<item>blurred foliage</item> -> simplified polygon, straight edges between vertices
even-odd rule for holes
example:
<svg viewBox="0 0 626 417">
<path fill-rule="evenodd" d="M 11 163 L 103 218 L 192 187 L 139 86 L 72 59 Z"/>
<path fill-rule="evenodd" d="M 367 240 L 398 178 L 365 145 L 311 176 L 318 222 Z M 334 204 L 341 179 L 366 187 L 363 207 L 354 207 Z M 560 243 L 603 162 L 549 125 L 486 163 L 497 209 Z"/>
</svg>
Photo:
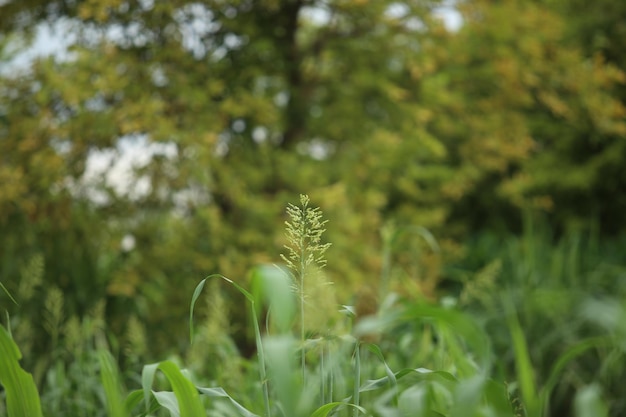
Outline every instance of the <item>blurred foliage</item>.
<svg viewBox="0 0 626 417">
<path fill-rule="evenodd" d="M 621 252 L 626 244 L 623 239 L 617 240 L 600 239 L 597 233 L 581 232 L 569 233 L 559 238 L 544 219 L 527 217 L 522 236 L 508 239 L 491 233 L 482 233 L 467 244 L 468 250 L 463 260 L 446 267 L 446 275 L 458 284 L 458 303 L 464 309 L 480 319 L 490 336 L 495 351 L 500 361 L 499 368 L 505 380 L 512 382 L 518 380 L 518 369 L 507 322 L 512 310 L 517 315 L 528 345 L 529 358 L 533 366 L 534 382 L 538 388 L 552 390 L 547 415 L 573 415 L 574 399 L 579 388 L 593 381 L 601 386 L 610 411 L 608 415 L 620 415 L 626 412 L 626 405 L 615 383 L 624 378 L 623 336 L 617 324 L 624 313 L 626 265 Z"/>
<path fill-rule="evenodd" d="M 184 326 L 188 297 L 199 278 L 215 271 L 242 282 L 252 265 L 276 260 L 286 242 L 282 232 L 285 205 L 304 191 L 328 216 L 328 275 L 340 292 L 340 299 L 354 303 L 360 312 L 375 311 L 381 294 L 371 272 L 391 278 L 392 289 L 416 297 L 436 297 L 442 283 L 441 265 L 462 258 L 464 241 L 478 231 L 523 231 L 522 212 L 543 211 L 558 234 L 571 229 L 585 230 L 593 218 L 601 236 L 620 233 L 624 225 L 626 173 L 622 167 L 626 153 L 624 27 L 625 4 L 608 0 L 590 3 L 579 1 L 466 0 L 454 6 L 464 19 L 459 30 L 447 29 L 439 16 L 446 4 L 435 0 L 385 1 L 342 0 L 134 1 L 4 1 L 0 13 L 0 280 L 22 305 L 18 308 L 0 293 L 12 320 L 33 338 L 22 348 L 42 359 L 58 340 L 48 334 L 102 305 L 114 349 L 123 352 L 128 343 L 144 343 L 127 335 L 145 332 L 151 341 L 144 354 L 153 358 L 173 349 L 186 350 Z M 40 28 L 49 26 L 72 45 L 66 53 L 35 59 L 24 69 L 11 59 Z M 251 339 L 244 329 L 246 309 L 237 307 L 233 292 L 222 294 L 232 314 L 220 327 L 234 327 L 237 346 L 247 354 Z M 439 238 L 438 251 L 421 237 L 405 232 L 391 244 L 384 239 L 388 230 L 407 231 L 423 227 Z M 486 267 L 473 286 L 487 286 L 505 264 Z M 23 278 L 34 259 L 44 265 L 39 281 Z M 24 282 L 33 282 L 29 293 L 19 295 Z"/>
</svg>

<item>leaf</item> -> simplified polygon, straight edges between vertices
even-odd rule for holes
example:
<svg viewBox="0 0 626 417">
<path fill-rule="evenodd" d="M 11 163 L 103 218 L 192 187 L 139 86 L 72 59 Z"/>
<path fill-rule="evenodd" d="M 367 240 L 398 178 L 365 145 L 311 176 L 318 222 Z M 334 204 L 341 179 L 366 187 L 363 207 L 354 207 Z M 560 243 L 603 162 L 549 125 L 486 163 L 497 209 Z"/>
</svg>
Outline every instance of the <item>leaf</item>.
<svg viewBox="0 0 626 417">
<path fill-rule="evenodd" d="M 220 278 L 226 281 L 232 285 L 242 294 L 254 305 L 254 299 L 253 295 L 238 284 L 230 279 L 220 274 L 212 274 L 201 281 L 196 287 L 193 294 L 191 299 L 189 316 L 190 336 L 190 341 L 192 344 L 194 335 L 193 328 L 193 317 L 194 313 L 195 305 L 204 287 L 207 280 L 211 278 Z"/>
<path fill-rule="evenodd" d="M 21 368 L 19 361 L 22 357 L 18 347 L 3 326 L 0 326 L 0 382 L 4 387 L 6 394 L 7 413 L 9 417 L 42 417 L 39 395 L 32 376 Z"/>
<path fill-rule="evenodd" d="M 196 387 L 201 393 L 210 397 L 225 398 L 229 399 L 234 406 L 240 413 L 243 417 L 259 417 L 259 416 L 251 412 L 244 407 L 230 396 L 224 389 L 220 387 L 210 388 Z"/>
<path fill-rule="evenodd" d="M 386 373 L 389 381 L 394 388 L 397 383 L 395 375 L 386 362 L 382 353 L 382 352 L 378 346 L 374 344 L 367 344 L 367 349 L 374 353 L 377 358 L 382 362 Z"/>
<path fill-rule="evenodd" d="M 172 417 L 181 417 L 178 401 L 175 394 L 167 391 L 163 392 L 151 391 L 159 405 L 167 409 Z"/>
<path fill-rule="evenodd" d="M 149 405 L 149 398 L 151 391 L 156 397 L 159 404 L 163 405 L 160 400 L 165 401 L 169 410 L 173 403 L 167 396 L 160 394 L 157 396 L 151 389 L 156 371 L 160 369 L 166 376 L 170 383 L 179 406 L 178 410 L 180 417 L 198 417 L 206 415 L 202 402 L 200 400 L 198 391 L 189 379 L 186 378 L 176 364 L 170 361 L 165 361 L 158 363 L 144 366 L 142 374 L 142 384 L 144 392 L 144 399 L 146 403 L 146 410 Z"/>
<path fill-rule="evenodd" d="M 610 339 L 606 337 L 595 337 L 582 340 L 573 346 L 569 348 L 562 354 L 558 358 L 551 368 L 547 381 L 540 391 L 540 396 L 542 408 L 546 409 L 552 392 L 559 380 L 559 376 L 567 364 L 572 360 L 589 350 L 610 343 Z"/>
<path fill-rule="evenodd" d="M 450 417 L 461 417 L 472 416 L 479 405 L 481 401 L 485 382 L 485 377 L 482 375 L 474 375 L 476 376 L 460 381 L 455 390 L 454 395 L 454 404 L 450 413 Z"/>
<path fill-rule="evenodd" d="M 192 296 L 190 307 L 189 318 L 189 325 L 190 343 L 193 344 L 194 333 L 193 318 L 194 310 L 196 302 L 202 291 L 208 278 L 205 278 L 197 285 Z"/>
<path fill-rule="evenodd" d="M 288 332 L 292 326 L 296 311 L 296 305 L 291 280 L 287 273 L 276 266 L 263 265 L 253 269 L 252 274 L 252 282 L 254 286 L 258 287 L 258 291 L 265 299 L 270 308 L 271 315 L 278 328 L 279 332 L 284 333 Z"/>
<path fill-rule="evenodd" d="M 514 309 L 512 300 L 507 301 L 507 321 L 512 340 L 514 354 L 518 381 L 525 405 L 528 409 L 529 415 L 536 415 L 539 411 L 540 405 L 534 378 L 534 372 L 525 336 L 517 317 L 517 314 Z"/>
<path fill-rule="evenodd" d="M 328 416 L 331 411 L 340 406 L 351 407 L 359 411 L 364 414 L 367 414 L 367 412 L 364 408 L 354 404 L 342 402 L 331 402 L 321 406 L 312 413 L 310 417 L 324 417 Z"/>
<path fill-rule="evenodd" d="M 302 398 L 304 393 L 301 381 L 297 377 L 297 368 L 295 363 L 296 341 L 292 336 L 284 335 L 279 336 L 268 336 L 263 339 L 263 344 L 265 348 L 265 356 L 267 363 L 267 367 L 273 389 L 279 402 L 284 409 L 284 413 L 289 416 L 297 416 L 298 402 Z"/>
<path fill-rule="evenodd" d="M 492 353 L 490 340 L 481 327 L 467 315 L 455 310 L 433 305 L 425 304 L 413 304 L 406 308 L 402 313 L 401 320 L 421 320 L 430 319 L 435 321 L 440 326 L 444 325 L 450 328 L 455 336 L 462 338 L 467 345 L 472 349 L 472 353 L 476 355 L 479 365 L 485 370 L 490 369 L 492 358 Z"/>
<path fill-rule="evenodd" d="M 106 396 L 107 417 L 122 417 L 128 415 L 127 411 L 122 400 L 122 396 L 120 390 L 121 383 L 118 370 L 113 358 L 109 352 L 101 349 L 98 353 L 102 383 Z"/>
<path fill-rule="evenodd" d="M 141 403 L 141 402 L 144 397 L 143 396 L 143 390 L 138 389 L 133 391 L 128 394 L 124 402 L 124 406 L 127 412 L 131 413 L 134 408 Z"/>
<path fill-rule="evenodd" d="M 253 324 L 259 369 L 259 374 L 263 392 L 266 417 L 271 417 L 271 412 L 269 402 L 269 391 L 267 381 L 264 352 L 255 304 L 255 297 L 248 291 L 232 280 L 220 274 L 213 274 L 201 281 L 196 288 L 193 295 L 190 307 L 190 325 L 192 328 L 193 313 L 196 301 L 204 286 L 207 279 L 212 278 L 220 278 L 234 286 L 241 294 L 245 296 L 251 306 L 252 320 Z M 151 368 L 147 368 L 147 373 L 154 372 Z M 193 336 L 192 330 L 190 330 L 190 335 Z M 147 401 L 147 392 L 146 394 L 146 403 Z M 144 389 L 145 391 L 145 382 Z"/>
<path fill-rule="evenodd" d="M 441 382 L 447 385 L 451 383 L 456 384 L 458 381 L 453 375 L 448 372 L 442 371 L 435 371 L 424 368 L 419 368 L 415 369 L 404 369 L 394 374 L 394 379 L 397 381 L 401 379 L 407 378 L 410 380 L 420 381 L 427 380 L 427 381 L 434 380 Z M 390 383 L 390 378 L 387 376 L 382 378 L 373 380 L 369 380 L 362 384 L 358 392 L 365 392 L 375 390 L 383 387 Z"/>
</svg>

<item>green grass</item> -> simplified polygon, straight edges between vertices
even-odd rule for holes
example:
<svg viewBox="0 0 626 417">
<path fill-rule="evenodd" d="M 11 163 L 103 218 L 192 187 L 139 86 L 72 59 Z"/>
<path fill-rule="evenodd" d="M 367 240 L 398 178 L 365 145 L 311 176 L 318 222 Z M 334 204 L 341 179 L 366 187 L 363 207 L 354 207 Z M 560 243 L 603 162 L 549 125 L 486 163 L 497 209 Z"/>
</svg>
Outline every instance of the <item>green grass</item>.
<svg viewBox="0 0 626 417">
<path fill-rule="evenodd" d="M 328 306 L 324 291 L 315 293 L 315 280 L 324 281 L 322 256 L 328 245 L 321 243 L 323 222 L 319 208 L 309 213 L 308 200 L 301 200 L 301 207 L 292 206 L 292 247 L 287 256 L 295 269 L 263 264 L 251 271 L 249 289 L 232 279 L 216 274 L 201 280 L 191 296 L 189 315 L 189 341 L 196 352 L 202 352 L 203 343 L 219 344 L 228 339 L 210 332 L 199 337 L 201 319 L 195 313 L 209 281 L 236 288 L 242 299 L 237 308 L 247 309 L 256 349 L 254 358 L 244 358 L 228 347 L 231 357 L 194 354 L 194 364 L 176 356 L 120 373 L 113 337 L 106 338 L 96 316 L 77 323 L 82 339 L 74 344 L 69 360 L 59 353 L 43 377 L 40 396 L 34 379 L 20 364 L 21 352 L 6 327 L 0 329 L 0 416 L 166 416 L 323 417 L 327 416 L 434 417 L 537 417 L 560 416 L 597 417 L 623 415 L 626 410 L 619 387 L 625 373 L 623 351 L 626 342 L 626 311 L 622 289 L 611 286 L 624 271 L 618 260 L 591 238 L 573 234 L 555 241 L 547 232 L 529 228 L 524 236 L 504 239 L 487 235 L 472 243 L 466 257 L 447 271 L 460 282 L 459 290 L 438 302 L 408 299 L 389 293 L 389 276 L 382 276 L 381 290 L 386 296 L 383 307 L 372 316 L 358 317 L 353 306 L 337 305 L 333 311 L 316 311 L 315 306 Z M 244 377 L 235 385 L 208 376 L 228 376 L 211 370 L 228 360 Z M 437 247 L 433 237 L 422 230 L 432 248 Z M 60 344 L 69 332 L 59 330 Z M 310 233 L 311 224 L 318 225 L 315 234 Z"/>
</svg>

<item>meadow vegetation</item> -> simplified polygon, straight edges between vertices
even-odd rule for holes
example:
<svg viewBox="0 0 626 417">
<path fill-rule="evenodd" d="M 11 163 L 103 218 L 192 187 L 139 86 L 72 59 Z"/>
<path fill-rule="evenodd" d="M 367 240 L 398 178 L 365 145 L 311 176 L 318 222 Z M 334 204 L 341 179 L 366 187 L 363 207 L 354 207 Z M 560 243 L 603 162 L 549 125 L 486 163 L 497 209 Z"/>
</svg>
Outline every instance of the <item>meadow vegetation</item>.
<svg viewBox="0 0 626 417">
<path fill-rule="evenodd" d="M 149 342 L 135 332 L 135 345 L 117 347 L 102 318 L 101 306 L 81 321 L 73 319 L 61 328 L 57 317 L 62 315 L 63 293 L 50 291 L 45 325 L 57 348 L 45 359 L 53 363 L 47 367 L 32 361 L 34 369 L 22 369 L 21 352 L 28 354 L 29 344 L 21 332 L 34 324 L 21 322 L 18 315 L 0 329 L 0 381 L 3 386 L 1 411 L 10 417 L 47 415 L 140 416 L 366 416 L 526 416 L 573 415 L 587 417 L 618 415 L 625 407 L 617 384 L 623 377 L 623 288 L 615 288 L 616 277 L 626 273 L 625 267 L 602 251 L 606 250 L 593 236 L 567 235 L 556 241 L 545 225 L 529 224 L 522 238 L 505 240 L 485 233 L 471 244 L 464 259 L 448 267 L 447 274 L 456 287 L 435 301 L 394 292 L 395 284 L 387 282 L 375 312 L 361 317 L 355 306 L 336 303 L 333 285 L 324 274 L 325 254 L 331 244 L 323 241 L 326 223 L 319 208 L 311 207 L 309 197 L 302 195 L 299 204 L 287 206 L 285 265 L 260 265 L 251 271 L 249 289 L 218 273 L 201 280 L 189 300 L 189 341 L 172 341 L 172 345 L 191 346 L 153 364 L 140 364 L 142 346 Z M 240 308 L 246 308 L 256 351 L 251 357 L 242 357 L 228 333 L 228 313 L 221 299 L 219 286 L 231 286 L 240 294 Z M 41 272 L 41 260 L 35 258 L 25 273 L 25 285 L 35 285 Z M 201 318 L 196 313 L 196 304 L 211 303 L 211 310 Z M 212 289 L 205 297 L 204 287 Z"/>
<path fill-rule="evenodd" d="M 624 379 L 626 210 L 626 2 L 611 0 L 209 0 L 0 0 L 0 398 L 0 415 L 55 416 L 187 415 L 284 417 L 343 415 L 593 417 L 626 415 L 621 386 Z"/>
</svg>

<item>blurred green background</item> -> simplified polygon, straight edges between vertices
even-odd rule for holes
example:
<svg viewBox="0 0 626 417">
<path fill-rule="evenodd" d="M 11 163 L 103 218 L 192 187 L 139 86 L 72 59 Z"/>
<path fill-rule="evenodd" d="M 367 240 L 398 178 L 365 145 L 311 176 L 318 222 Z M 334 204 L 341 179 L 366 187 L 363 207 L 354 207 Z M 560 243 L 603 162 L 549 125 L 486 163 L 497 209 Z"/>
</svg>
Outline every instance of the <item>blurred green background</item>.
<svg viewBox="0 0 626 417">
<path fill-rule="evenodd" d="M 0 1 L 0 281 L 20 303 L 18 307 L 0 292 L 0 306 L 9 312 L 12 329 L 36 381 L 41 386 L 50 368 L 80 347 L 82 336 L 102 332 L 124 368 L 188 350 L 186 322 L 190 296 L 200 279 L 217 272 L 245 285 L 251 266 L 279 261 L 284 243 L 285 206 L 306 192 L 327 217 L 328 273 L 341 303 L 355 305 L 361 314 L 377 310 L 382 287 L 414 299 L 451 299 L 484 318 L 507 364 L 507 332 L 495 319 L 501 314 L 490 301 L 503 289 L 512 289 L 528 339 L 542 341 L 530 350 L 540 370 L 567 347 L 567 342 L 606 328 L 616 332 L 611 320 L 591 323 L 579 314 L 587 297 L 611 297 L 618 307 L 624 305 L 626 192 L 626 2 L 611 0 L 462 0 L 458 1 L 278 0 L 190 1 L 110 0 Z M 228 313 L 219 326 L 234 338 L 232 348 L 250 356 L 253 345 L 240 299 L 226 288 L 203 311 L 208 315 L 217 302 Z M 600 377 L 617 385 L 624 372 L 616 364 L 599 367 L 600 353 L 585 358 L 562 390 L 561 416 L 568 411 L 568 388 Z M 615 392 L 612 410 L 626 411 L 624 400 Z"/>
</svg>

